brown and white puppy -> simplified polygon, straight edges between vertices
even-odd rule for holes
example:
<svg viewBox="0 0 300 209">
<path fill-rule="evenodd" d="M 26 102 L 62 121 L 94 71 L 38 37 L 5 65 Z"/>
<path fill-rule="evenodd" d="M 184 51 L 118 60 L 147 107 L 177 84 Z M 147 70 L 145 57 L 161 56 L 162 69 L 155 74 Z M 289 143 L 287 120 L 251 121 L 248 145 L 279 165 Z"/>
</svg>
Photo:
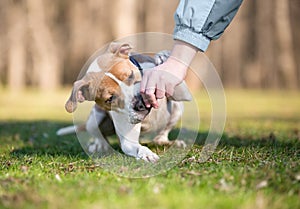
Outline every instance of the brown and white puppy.
<svg viewBox="0 0 300 209">
<path fill-rule="evenodd" d="M 92 153 L 99 152 L 106 153 L 110 147 L 105 137 L 115 132 L 119 139 L 122 151 L 128 155 L 151 162 L 155 162 L 159 159 L 158 155 L 139 143 L 140 134 L 151 132 L 149 131 L 158 133 L 153 142 L 160 144 L 169 144 L 168 134 L 172 128 L 177 123 L 183 112 L 183 105 L 181 101 L 186 101 L 191 100 L 191 96 L 184 82 L 177 86 L 172 97 L 159 100 L 159 109 L 146 108 L 139 92 L 142 76 L 140 71 L 137 66 L 130 61 L 129 56 L 131 48 L 129 44 L 111 43 L 106 52 L 95 59 L 90 65 L 87 72 L 83 78 L 75 82 L 73 88 L 71 95 L 65 106 L 66 110 L 71 113 L 76 110 L 78 102 L 91 101 L 95 101 L 95 105 L 92 110 L 84 128 L 95 140 L 88 147 L 88 151 Z M 133 55 L 135 59 L 142 67 L 149 68 L 153 67 L 158 64 L 167 57 L 165 53 L 157 54 L 155 58 L 149 56 Z M 80 127 L 74 127 L 61 128 L 56 134 L 62 135 L 77 131 L 80 131 Z M 178 141 L 178 143 L 184 146 L 184 143 Z"/>
</svg>

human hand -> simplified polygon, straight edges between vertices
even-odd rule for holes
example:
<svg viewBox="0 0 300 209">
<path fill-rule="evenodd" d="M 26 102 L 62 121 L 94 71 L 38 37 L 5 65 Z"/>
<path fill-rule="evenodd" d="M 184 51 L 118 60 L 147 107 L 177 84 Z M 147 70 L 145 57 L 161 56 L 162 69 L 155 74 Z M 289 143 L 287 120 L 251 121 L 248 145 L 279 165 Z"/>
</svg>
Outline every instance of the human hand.
<svg viewBox="0 0 300 209">
<path fill-rule="evenodd" d="M 165 96 L 172 96 L 174 92 L 174 88 L 183 81 L 188 67 L 182 63 L 178 60 L 173 58 L 174 57 L 169 57 L 167 61 L 160 65 L 152 69 L 145 70 L 141 84 L 140 91 L 142 95 L 144 101 L 147 108 L 151 107 L 158 108 L 158 104 L 157 99 L 161 99 Z"/>
<path fill-rule="evenodd" d="M 158 109 L 158 104 L 157 99 L 161 99 L 165 96 L 172 96 L 174 92 L 174 88 L 184 80 L 188 67 L 191 62 L 197 51 L 195 48 L 190 45 L 180 41 L 176 41 L 170 56 L 163 64 L 157 66 L 152 69 L 145 70 L 140 86 L 140 92 L 143 98 L 145 104 L 147 108 L 153 107 Z"/>
</svg>

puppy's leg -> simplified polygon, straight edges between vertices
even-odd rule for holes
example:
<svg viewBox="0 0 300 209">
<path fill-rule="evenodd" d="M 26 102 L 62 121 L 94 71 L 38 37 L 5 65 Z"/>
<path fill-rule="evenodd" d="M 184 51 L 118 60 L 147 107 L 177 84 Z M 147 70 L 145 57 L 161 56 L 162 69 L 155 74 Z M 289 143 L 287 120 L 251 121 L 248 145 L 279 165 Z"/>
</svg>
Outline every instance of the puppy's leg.
<svg viewBox="0 0 300 209">
<path fill-rule="evenodd" d="M 171 102 L 172 102 L 172 107 L 171 112 L 170 119 L 166 127 L 154 138 L 154 142 L 160 145 L 171 145 L 175 143 L 175 144 L 177 147 L 186 148 L 186 145 L 184 141 L 180 140 L 170 141 L 168 137 L 168 135 L 169 133 L 176 124 L 180 118 L 183 112 L 183 104 L 180 102 L 168 101 Z"/>
<path fill-rule="evenodd" d="M 99 128 L 99 124 L 101 124 L 108 116 L 105 111 L 102 110 L 95 106 L 94 106 L 87 121 L 86 126 L 86 130 L 93 138 L 95 140 L 88 144 L 88 152 L 90 153 L 94 153 L 99 152 L 103 153 L 103 154 L 109 150 L 110 146 L 105 138 Z"/>
<path fill-rule="evenodd" d="M 158 161 L 159 160 L 159 156 L 153 152 L 148 148 L 145 146 L 143 146 L 137 142 L 136 142 L 132 140 L 124 139 L 125 138 L 121 139 L 120 139 L 122 151 L 127 155 L 135 157 L 137 159 L 141 159 L 147 162 L 151 162 L 153 163 Z"/>
<path fill-rule="evenodd" d="M 145 146 L 143 146 L 139 143 L 139 139 L 141 124 L 135 124 L 134 127 L 129 127 L 129 133 L 128 131 L 116 130 L 117 133 L 119 137 L 122 151 L 126 154 L 134 157 L 137 159 L 141 159 L 147 162 L 151 162 L 153 163 L 158 161 L 159 159 L 158 155 Z"/>
<path fill-rule="evenodd" d="M 141 127 L 141 123 L 136 124 L 132 124 L 128 122 L 128 116 L 119 112 L 111 111 L 110 114 L 114 123 L 115 130 L 118 137 L 119 138 L 122 151 L 127 155 L 135 157 L 136 159 L 140 159 L 144 160 L 148 162 L 157 162 L 159 158 L 158 155 L 153 152 L 148 148 L 144 146 L 143 146 L 139 143 L 139 139 Z"/>
</svg>

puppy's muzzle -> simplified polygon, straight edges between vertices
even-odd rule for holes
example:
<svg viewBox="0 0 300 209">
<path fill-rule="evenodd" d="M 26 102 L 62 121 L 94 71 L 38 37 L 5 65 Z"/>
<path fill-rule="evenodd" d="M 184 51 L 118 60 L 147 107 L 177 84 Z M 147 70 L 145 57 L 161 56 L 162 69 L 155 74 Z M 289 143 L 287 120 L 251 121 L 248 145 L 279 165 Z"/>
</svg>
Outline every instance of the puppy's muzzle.
<svg viewBox="0 0 300 209">
<path fill-rule="evenodd" d="M 145 115 L 145 113 L 148 114 L 150 112 L 151 108 L 152 107 L 148 108 L 147 108 L 145 104 L 141 95 L 139 94 L 135 96 L 134 95 L 133 108 L 136 112 L 144 113 Z"/>
<path fill-rule="evenodd" d="M 130 123 L 135 124 L 139 123 L 144 120 L 146 116 L 150 113 L 151 108 L 147 108 L 144 103 L 141 95 L 139 93 L 138 95 L 134 96 L 132 101 L 132 105 L 129 118 Z"/>
</svg>

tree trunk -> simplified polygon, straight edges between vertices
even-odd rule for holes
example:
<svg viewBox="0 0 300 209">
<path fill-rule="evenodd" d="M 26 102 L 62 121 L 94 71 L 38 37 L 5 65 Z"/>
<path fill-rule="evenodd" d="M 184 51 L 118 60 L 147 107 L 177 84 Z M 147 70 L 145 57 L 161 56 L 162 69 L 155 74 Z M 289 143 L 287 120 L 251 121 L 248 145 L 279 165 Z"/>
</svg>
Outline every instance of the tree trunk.
<svg viewBox="0 0 300 209">
<path fill-rule="evenodd" d="M 51 1 L 45 1 L 27 0 L 28 14 L 28 18 L 32 40 L 32 45 L 31 47 L 33 59 L 33 69 L 36 82 L 40 89 L 44 91 L 50 91 L 54 90 L 59 87 L 60 81 L 60 77 L 61 59 L 55 39 L 54 40 L 53 28 L 50 28 L 49 21 L 53 18 L 49 14 L 48 9 L 46 4 L 51 4 Z"/>
<path fill-rule="evenodd" d="M 259 79 L 258 85 L 253 87 L 264 87 L 262 88 L 271 87 L 278 87 L 277 68 L 275 59 L 276 53 L 276 44 L 274 34 L 274 0 L 264 0 L 262 1 L 258 0 L 256 3 L 256 12 L 257 10 L 256 19 L 257 31 L 255 32 L 255 36 L 256 42 L 254 47 L 257 49 L 257 54 L 256 61 L 257 59 L 257 64 L 253 70 L 256 74 L 255 78 Z"/>
<path fill-rule="evenodd" d="M 25 79 L 26 63 L 26 34 L 26 19 L 24 18 L 25 14 L 23 6 L 25 6 L 21 3 L 13 5 L 11 5 L 11 10 L 9 11 L 13 14 L 9 20 L 9 44 L 10 46 L 8 52 L 8 87 L 10 90 L 15 92 L 23 90 L 25 87 L 25 83 L 26 77 Z"/>
<path fill-rule="evenodd" d="M 241 79 L 244 58 L 245 42 L 246 41 L 244 37 L 247 35 L 246 14 L 247 10 L 243 4 L 238 13 L 224 33 L 222 38 L 222 72 L 223 70 L 222 76 L 224 83 L 227 87 L 232 87 L 236 88 L 242 86 Z M 215 53 L 220 53 L 219 51 Z"/>
<path fill-rule="evenodd" d="M 290 11 L 291 15 L 290 16 L 292 33 L 293 37 L 293 43 L 294 55 L 294 59 L 296 63 L 296 67 L 298 76 L 297 84 L 298 82 L 298 89 L 300 86 L 300 44 L 300 27 L 298 27 L 299 23 L 300 15 L 300 1 L 289 1 L 290 5 Z"/>
<path fill-rule="evenodd" d="M 112 0 L 113 16 L 113 22 L 112 29 L 114 37 L 115 38 L 120 38 L 126 36 L 131 35 L 137 32 L 137 23 L 138 11 L 137 13 L 138 5 L 136 4 L 136 0 Z"/>
<path fill-rule="evenodd" d="M 275 26 L 277 38 L 278 48 L 278 59 L 277 59 L 279 70 L 280 79 L 282 83 L 282 87 L 285 86 L 289 88 L 297 88 L 297 77 L 296 66 L 294 58 L 293 50 L 292 31 L 290 17 L 289 4 L 289 0 L 275 0 L 275 14 L 276 22 Z"/>
</svg>

